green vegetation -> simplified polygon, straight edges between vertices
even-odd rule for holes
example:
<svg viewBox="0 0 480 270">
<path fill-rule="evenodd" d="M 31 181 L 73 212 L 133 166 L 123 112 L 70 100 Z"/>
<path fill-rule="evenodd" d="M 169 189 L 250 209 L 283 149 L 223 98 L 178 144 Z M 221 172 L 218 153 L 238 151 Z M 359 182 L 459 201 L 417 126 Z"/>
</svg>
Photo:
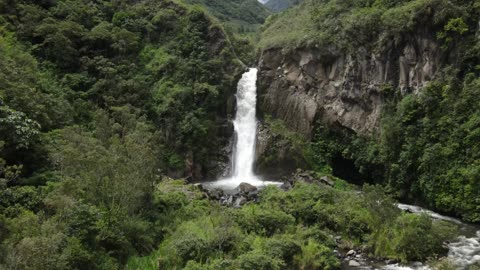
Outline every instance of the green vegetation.
<svg viewBox="0 0 480 270">
<path fill-rule="evenodd" d="M 282 121 L 278 119 L 274 119 L 268 115 L 264 120 L 264 123 L 269 132 L 271 143 L 280 147 L 270 147 L 264 150 L 264 152 L 256 162 L 256 168 L 262 170 L 270 168 L 275 168 L 276 171 L 279 171 L 286 166 L 292 167 L 293 169 L 298 168 L 305 167 L 311 153 L 310 151 L 308 140 L 302 136 L 288 129 Z M 280 157 L 283 157 L 284 161 L 280 164 L 279 161 Z"/>
<path fill-rule="evenodd" d="M 156 248 L 165 233 L 164 229 L 169 220 L 164 212 L 167 207 L 154 196 L 161 175 L 172 174 L 180 176 L 204 177 L 221 144 L 223 119 L 231 110 L 229 103 L 238 76 L 243 70 L 239 57 L 246 62 L 251 55 L 249 45 L 232 34 L 228 37 L 223 28 L 199 8 L 168 1 L 18 1 L 0 1 L 0 269 L 121 269 L 131 255 L 148 254 Z M 214 135 L 220 140 L 203 140 Z"/>
<path fill-rule="evenodd" d="M 396 43 L 406 42 L 427 28 L 432 38 L 436 38 L 445 54 L 455 58 L 439 71 L 437 78 L 417 94 L 401 95 L 399 89 L 390 85 L 381 87 L 380 92 L 385 101 L 380 129 L 370 137 L 354 135 L 345 130 L 318 124 L 311 145 L 303 148 L 309 150 L 308 162 L 313 169 L 324 172 L 335 171 L 336 163 L 343 162 L 342 166 L 349 166 L 357 172 L 338 176 L 358 183 L 369 182 L 386 184 L 393 195 L 406 200 L 423 203 L 442 212 L 462 217 L 465 221 L 480 222 L 480 180 L 479 132 L 478 117 L 479 74 L 480 50 L 477 32 L 480 5 L 478 1 L 451 1 L 429 0 L 394 1 L 381 0 L 369 1 L 319 1 L 311 0 L 283 13 L 270 17 L 265 24 L 259 44 L 261 49 L 280 48 L 285 51 L 303 47 L 314 47 L 320 50 L 331 50 L 346 53 L 354 53 L 360 46 L 370 51 L 382 50 L 391 40 Z"/>
<path fill-rule="evenodd" d="M 457 21 L 450 21 L 451 28 L 446 28 L 446 32 L 463 31 L 461 20 L 469 20 L 475 18 L 475 13 L 471 12 L 476 1 L 411 0 L 392 1 L 388 0 L 330 0 L 326 1 L 314 0 L 307 0 L 301 4 L 281 14 L 269 17 L 263 28 L 259 45 L 260 48 L 280 48 L 287 50 L 303 46 L 307 47 L 328 48 L 333 45 L 340 49 L 353 50 L 359 46 L 373 47 L 393 39 L 398 40 L 405 34 L 412 32 L 420 25 L 434 31 L 439 30 L 453 18 Z"/>
<path fill-rule="evenodd" d="M 362 193 L 355 192 L 343 181 L 337 180 L 334 188 L 313 184 L 297 183 L 288 193 L 272 186 L 262 191 L 256 204 L 250 203 L 241 208 L 229 208 L 208 200 L 200 189 L 181 180 L 173 180 L 165 175 L 196 180 L 215 175 L 215 162 L 221 159 L 219 151 L 226 143 L 225 120 L 232 112 L 235 84 L 246 63 L 254 62 L 253 47 L 248 38 L 237 37 L 239 32 L 251 32 L 269 13 L 255 1 L 171 1 L 9 0 L 0 2 L 0 269 L 75 269 L 79 270 L 112 269 L 337 269 L 340 263 L 333 249 L 363 248 L 370 255 L 404 261 L 431 258 L 443 253 L 442 242 L 451 238 L 455 229 L 446 223 L 400 212 L 384 188 L 366 185 Z M 287 130 L 281 122 L 272 120 L 268 123 L 280 142 L 289 144 L 293 150 L 304 150 L 299 158 L 322 174 L 330 174 L 332 159 L 339 156 L 355 161 L 361 174 L 369 179 L 386 179 L 389 194 L 396 190 L 400 196 L 421 194 L 425 201 L 443 210 L 462 214 L 466 220 L 478 221 L 480 130 L 478 94 L 479 87 L 478 46 L 469 48 L 457 67 L 417 96 L 393 97 L 384 117 L 380 135 L 375 139 L 353 137 L 320 127 L 312 143 Z M 308 9 L 314 2 L 308 2 L 284 13 L 302 15 L 290 22 L 281 15 L 271 16 L 266 25 L 261 46 L 268 47 L 283 44 L 304 44 L 306 32 L 317 42 L 332 30 L 323 20 L 322 9 Z M 412 23 L 429 9 L 423 3 L 438 4 L 432 0 L 388 3 L 380 1 L 359 1 L 349 14 L 353 1 L 322 1 L 321 5 L 332 8 L 334 3 L 346 2 L 331 16 L 348 17 L 350 31 L 357 31 L 354 24 L 361 11 L 372 18 L 366 21 L 375 25 L 378 13 L 386 21 L 393 9 L 404 23 Z M 444 14 L 437 15 L 438 37 L 448 49 L 458 45 L 459 36 L 470 42 L 472 18 L 465 7 L 439 3 Z M 396 33 L 404 31 L 405 25 L 393 20 L 382 22 Z M 273 29 L 288 29 L 291 34 L 275 39 Z"/>
<path fill-rule="evenodd" d="M 267 0 L 265 4 L 266 7 L 274 12 L 279 12 L 283 11 L 288 8 L 292 6 L 296 5 L 304 1 L 302 0 Z"/>
<path fill-rule="evenodd" d="M 2 3 L 0 7 L 1 20 L 0 33 L 0 112 L 2 156 L 8 168 L 22 167 L 22 181 L 36 173 L 52 169 L 44 151 L 49 141 L 43 141 L 39 135 L 73 125 L 80 125 L 89 129 L 95 128 L 91 124 L 97 110 L 101 109 L 112 115 L 128 107 L 132 115 L 122 117 L 140 117 L 157 130 L 156 138 L 162 163 L 160 168 L 165 171 L 183 171 L 187 154 L 198 167 L 207 167 L 207 156 L 214 154 L 220 142 L 198 143 L 206 137 L 220 133 L 219 118 L 224 117 L 231 108 L 227 101 L 231 98 L 236 78 L 243 68 L 237 56 L 247 62 L 251 56 L 248 44 L 234 37 L 229 39 L 221 27 L 214 23 L 202 10 L 179 5 L 169 1 L 148 2 L 135 4 L 62 1 L 57 3 L 33 4 L 28 1 Z M 119 126 L 112 127 L 112 132 L 122 137 L 126 119 L 119 119 Z M 238 45 L 235 52 L 231 42 Z"/>
<path fill-rule="evenodd" d="M 262 49 L 272 48 L 272 47 L 284 49 L 286 51 L 293 48 L 302 46 L 305 38 L 311 38 L 316 35 L 314 22 L 311 18 L 311 12 L 307 6 L 307 2 L 297 7 L 289 9 L 280 14 L 274 14 L 268 17 L 261 29 L 260 39 L 257 46 Z"/>
<path fill-rule="evenodd" d="M 479 105 L 477 97 L 480 93 L 480 81 L 477 76 L 470 72 L 462 82 L 455 79 L 446 77 L 446 81 L 433 83 L 423 90 L 422 94 L 418 96 L 408 96 L 398 103 L 389 116 L 385 116 L 383 121 L 381 143 L 382 162 L 387 165 L 386 170 L 390 186 L 395 190 L 400 190 L 405 192 L 414 191 L 423 195 L 425 200 L 431 205 L 446 212 L 460 214 L 464 219 L 476 222 L 480 221 L 479 197 L 480 193 L 480 144 Z M 445 116 L 446 111 L 451 112 Z"/>
<path fill-rule="evenodd" d="M 269 11 L 260 3 L 256 0 L 183 0 L 188 3 L 200 5 L 206 7 L 210 13 L 235 31 L 242 34 L 255 32 L 260 25 L 262 25 L 269 14 Z"/>
<path fill-rule="evenodd" d="M 239 209 L 221 207 L 215 202 L 209 202 L 201 198 L 200 192 L 190 188 L 167 181 L 162 183 L 162 188 L 158 188 L 155 196 L 172 209 L 166 211 L 170 221 L 165 230 L 169 232 L 157 251 L 148 256 L 131 258 L 127 265 L 129 269 L 138 269 L 139 265 L 152 270 L 159 266 L 168 269 L 275 269 L 338 269 L 340 263 L 332 251 L 337 245 L 333 236 L 342 235 L 341 248 L 364 247 L 377 256 L 405 261 L 410 260 L 421 260 L 443 253 L 441 244 L 445 239 L 450 239 L 455 231 L 453 227 L 442 221 L 433 221 L 427 217 L 401 213 L 380 187 L 366 186 L 363 195 L 354 195 L 355 191 L 341 191 L 324 186 L 309 184 L 297 183 L 292 190 L 285 192 L 272 186 L 261 191 L 259 204 L 248 204 Z M 392 236 L 394 241 L 384 241 Z M 167 188 L 169 194 L 161 192 Z"/>
<path fill-rule="evenodd" d="M 474 73 L 468 73 L 462 82 L 446 74 L 443 81 L 433 82 L 418 95 L 408 95 L 384 108 L 381 127 L 378 134 L 373 137 L 356 136 L 351 133 L 319 126 L 311 146 L 314 154 L 312 163 L 319 168 L 328 168 L 334 165 L 334 160 L 340 157 L 353 162 L 359 174 L 348 180 L 386 183 L 391 192 L 398 197 L 413 201 L 422 201 L 432 207 L 453 215 L 458 215 L 467 221 L 480 222 L 479 199 L 480 193 L 480 155 L 480 143 L 479 106 L 477 97 L 480 93 L 480 81 Z"/>
</svg>

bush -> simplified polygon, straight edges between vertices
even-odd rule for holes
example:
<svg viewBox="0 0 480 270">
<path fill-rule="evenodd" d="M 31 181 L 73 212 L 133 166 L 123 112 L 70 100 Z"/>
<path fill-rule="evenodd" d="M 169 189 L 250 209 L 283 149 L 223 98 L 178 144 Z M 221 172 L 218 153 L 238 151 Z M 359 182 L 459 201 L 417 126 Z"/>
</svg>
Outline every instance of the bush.
<svg viewBox="0 0 480 270">
<path fill-rule="evenodd" d="M 401 260 L 404 262 L 418 260 L 423 261 L 430 257 L 441 255 L 446 251 L 443 248 L 443 242 L 447 240 L 451 240 L 455 234 L 455 230 L 451 225 L 441 221 L 432 221 L 430 217 L 424 215 L 402 214 L 395 219 L 391 225 L 386 225 L 380 230 L 380 234 L 374 239 L 375 253 L 378 256 Z"/>
<path fill-rule="evenodd" d="M 314 209 L 314 205 L 318 202 L 320 203 L 333 204 L 333 191 L 320 186 L 300 183 L 297 183 L 292 190 L 286 193 L 275 187 L 268 188 L 263 191 L 261 199 L 261 203 L 270 209 L 281 209 L 285 212 L 295 217 L 296 221 L 311 225 L 317 222 L 321 222 L 318 218 L 317 214 Z"/>
<path fill-rule="evenodd" d="M 302 247 L 302 253 L 295 256 L 295 264 L 297 267 L 297 269 L 326 269 L 324 270 L 337 269 L 340 265 L 340 263 L 331 249 L 309 238 Z"/>
<path fill-rule="evenodd" d="M 238 226 L 224 214 L 218 213 L 208 216 L 204 216 L 182 223 L 165 241 L 161 248 L 161 264 L 170 267 L 184 266 L 187 262 L 191 260 L 204 263 L 211 258 L 215 258 L 219 254 L 230 252 L 236 248 L 236 244 L 240 241 L 242 235 Z"/>
<path fill-rule="evenodd" d="M 293 265 L 293 257 L 297 254 L 301 252 L 301 239 L 295 234 L 276 234 L 271 237 L 265 237 L 257 236 L 252 234 L 241 244 L 245 247 L 241 250 L 243 254 L 254 250 L 271 257 L 276 258 L 283 261 L 287 265 Z"/>
<path fill-rule="evenodd" d="M 271 236 L 275 233 L 279 233 L 284 232 L 293 225 L 295 221 L 294 217 L 280 210 L 273 209 L 269 209 L 255 205 L 251 204 L 243 207 L 238 213 L 235 219 L 239 225 L 248 232 L 253 232 L 262 235 Z"/>
<path fill-rule="evenodd" d="M 278 270 L 283 269 L 285 263 L 281 260 L 261 253 L 257 251 L 253 251 L 248 253 L 241 255 L 236 259 L 235 263 L 239 270 Z"/>
</svg>

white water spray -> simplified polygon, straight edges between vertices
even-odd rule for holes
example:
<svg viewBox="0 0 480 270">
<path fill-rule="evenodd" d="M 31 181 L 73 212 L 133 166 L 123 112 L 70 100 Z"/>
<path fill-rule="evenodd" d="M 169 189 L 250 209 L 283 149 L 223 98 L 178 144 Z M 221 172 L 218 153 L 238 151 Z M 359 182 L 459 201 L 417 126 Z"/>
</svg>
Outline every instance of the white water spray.
<svg viewBox="0 0 480 270">
<path fill-rule="evenodd" d="M 257 126 L 256 113 L 256 89 L 257 69 L 251 68 L 248 72 L 244 73 L 238 84 L 236 100 L 237 98 L 237 110 L 234 122 L 234 126 L 236 137 L 236 143 L 233 162 L 233 179 L 237 179 L 240 181 L 256 181 L 257 179 L 254 175 L 253 170 L 253 166 L 255 151 L 255 143 Z"/>
<path fill-rule="evenodd" d="M 253 167 L 255 156 L 255 146 L 257 126 L 256 111 L 256 99 L 257 91 L 256 87 L 257 73 L 257 68 L 250 68 L 242 77 L 238 83 L 236 96 L 237 104 L 237 109 L 234 121 L 234 127 L 236 138 L 236 142 L 232 159 L 233 173 L 231 178 L 224 179 L 210 183 L 211 186 L 218 187 L 227 190 L 232 190 L 242 183 L 247 183 L 256 186 L 262 186 L 270 184 L 279 184 L 276 182 L 263 181 L 256 176 L 253 171 Z"/>
</svg>

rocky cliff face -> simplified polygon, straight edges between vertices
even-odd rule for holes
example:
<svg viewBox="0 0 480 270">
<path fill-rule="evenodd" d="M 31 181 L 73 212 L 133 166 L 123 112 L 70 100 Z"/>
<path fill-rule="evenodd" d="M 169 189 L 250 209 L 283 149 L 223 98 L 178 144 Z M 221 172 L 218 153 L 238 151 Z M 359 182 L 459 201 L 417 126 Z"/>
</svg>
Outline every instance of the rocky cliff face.
<svg viewBox="0 0 480 270">
<path fill-rule="evenodd" d="M 386 89 L 400 89 L 403 94 L 410 92 L 417 92 L 431 80 L 435 75 L 445 58 L 439 45 L 434 37 L 429 38 L 419 35 L 401 44 L 390 43 L 380 48 L 368 50 L 362 47 L 357 49 L 355 53 L 346 54 L 332 49 L 327 50 L 300 48 L 285 54 L 279 49 L 270 49 L 263 52 L 260 62 L 259 87 L 259 111 L 283 120 L 289 128 L 311 138 L 314 124 L 317 119 L 329 124 L 336 124 L 362 134 L 372 133 L 378 127 L 381 108 L 384 100 L 382 91 Z"/>
<path fill-rule="evenodd" d="M 416 93 L 432 79 L 444 62 L 448 60 L 434 36 L 422 33 L 397 43 L 393 41 L 385 43 L 383 46 L 371 49 L 360 47 L 352 53 L 345 53 L 335 49 L 301 48 L 285 53 L 280 49 L 270 49 L 263 51 L 259 65 L 259 87 L 258 102 L 260 117 L 267 115 L 283 120 L 288 128 L 303 135 L 308 139 L 312 137 L 316 121 L 326 124 L 348 129 L 358 134 L 371 134 L 379 125 L 382 106 L 389 91 L 401 91 L 401 95 L 411 92 Z M 265 146 L 271 139 L 259 136 L 258 158 L 266 153 L 261 149 L 267 149 L 276 145 Z"/>
</svg>

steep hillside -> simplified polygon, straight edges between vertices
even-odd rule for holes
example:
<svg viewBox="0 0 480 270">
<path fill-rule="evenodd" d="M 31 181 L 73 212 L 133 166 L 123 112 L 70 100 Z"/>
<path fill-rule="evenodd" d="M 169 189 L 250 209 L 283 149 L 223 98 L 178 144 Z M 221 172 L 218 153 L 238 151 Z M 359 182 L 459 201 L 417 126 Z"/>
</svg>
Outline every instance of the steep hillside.
<svg viewBox="0 0 480 270">
<path fill-rule="evenodd" d="M 153 204 L 154 188 L 163 174 L 192 180 L 214 178 L 225 171 L 224 165 L 229 163 L 228 147 L 232 130 L 227 117 L 233 113 L 233 96 L 238 78 L 244 69 L 237 57 L 242 51 L 234 50 L 222 27 L 201 10 L 167 0 L 153 1 L 25 1 L 0 1 L 0 269 L 122 269 L 130 255 L 148 253 L 157 246 L 163 234 L 154 216 L 163 211 Z"/>
<path fill-rule="evenodd" d="M 304 1 L 302 0 L 269 0 L 264 3 L 266 7 L 270 10 L 274 12 L 280 12 L 285 10 L 289 8 L 302 2 Z"/>
<path fill-rule="evenodd" d="M 280 120 L 287 129 L 300 135 L 304 143 L 293 142 L 286 148 L 298 153 L 297 166 L 312 167 L 358 183 L 373 182 L 386 184 L 401 198 L 427 204 L 442 211 L 461 216 L 467 220 L 480 221 L 479 197 L 480 187 L 480 171 L 478 109 L 479 74 L 480 52 L 478 32 L 478 18 L 480 5 L 478 1 L 444 1 L 436 0 L 390 1 L 332 1 L 309 1 L 278 16 L 272 17 L 266 24 L 259 44 L 261 48 L 259 106 L 268 127 L 273 125 L 269 119 Z M 271 149 L 258 157 L 258 170 L 268 172 L 268 168 L 282 163 L 282 157 L 292 158 L 292 154 L 284 154 L 285 147 L 272 147 L 282 135 L 268 130 L 259 138 L 264 149 Z M 463 110 L 461 104 L 471 104 Z"/>
<path fill-rule="evenodd" d="M 211 14 L 234 29 L 234 30 L 242 33 L 254 31 L 263 23 L 270 13 L 263 5 L 256 0 L 186 0 L 184 1 L 190 4 L 195 4 L 207 7 Z"/>
</svg>

